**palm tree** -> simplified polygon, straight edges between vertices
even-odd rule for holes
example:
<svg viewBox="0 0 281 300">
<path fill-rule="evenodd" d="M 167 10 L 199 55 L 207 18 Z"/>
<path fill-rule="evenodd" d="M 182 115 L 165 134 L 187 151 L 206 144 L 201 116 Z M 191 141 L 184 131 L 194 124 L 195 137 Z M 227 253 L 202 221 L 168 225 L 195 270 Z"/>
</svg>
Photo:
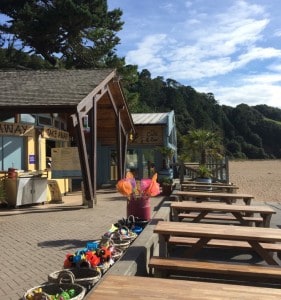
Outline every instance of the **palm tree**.
<svg viewBox="0 0 281 300">
<path fill-rule="evenodd" d="M 186 153 L 190 153 L 192 158 L 198 160 L 200 165 L 205 165 L 208 157 L 217 158 L 217 159 L 222 157 L 223 149 L 221 136 L 216 132 L 209 131 L 204 129 L 195 129 L 190 131 L 188 135 L 183 136 L 183 149 Z"/>
</svg>

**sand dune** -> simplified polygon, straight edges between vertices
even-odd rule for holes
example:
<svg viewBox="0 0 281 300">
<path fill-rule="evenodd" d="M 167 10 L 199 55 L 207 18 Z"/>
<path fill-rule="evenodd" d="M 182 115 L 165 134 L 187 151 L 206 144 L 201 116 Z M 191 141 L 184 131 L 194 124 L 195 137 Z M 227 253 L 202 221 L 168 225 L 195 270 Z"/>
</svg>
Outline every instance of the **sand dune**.
<svg viewBox="0 0 281 300">
<path fill-rule="evenodd" d="M 262 201 L 276 202 L 281 203 L 281 160 L 252 160 L 250 161 L 230 161 L 229 165 L 230 181 L 237 185 L 239 188 L 238 193 L 249 193 L 255 196 L 255 200 Z"/>
</svg>

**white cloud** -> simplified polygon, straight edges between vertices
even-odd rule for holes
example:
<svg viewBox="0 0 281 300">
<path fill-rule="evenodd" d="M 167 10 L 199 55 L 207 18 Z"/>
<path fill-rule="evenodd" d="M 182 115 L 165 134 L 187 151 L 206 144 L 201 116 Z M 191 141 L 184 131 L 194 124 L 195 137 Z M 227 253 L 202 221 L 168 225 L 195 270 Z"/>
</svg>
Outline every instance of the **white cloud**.
<svg viewBox="0 0 281 300">
<path fill-rule="evenodd" d="M 277 29 L 276 31 L 275 29 L 274 36 L 279 37 L 281 37 L 281 29 Z"/>
<path fill-rule="evenodd" d="M 162 47 L 163 43 L 165 44 L 166 35 L 164 34 L 159 34 L 155 35 L 150 35 L 145 37 L 142 42 L 138 44 L 138 49 L 134 50 L 128 52 L 126 58 L 127 63 L 132 64 L 136 64 L 142 67 L 146 68 L 146 66 L 153 65 L 161 64 L 163 63 L 163 59 L 157 55 L 157 54 Z"/>
<path fill-rule="evenodd" d="M 173 78 L 181 83 L 204 89 L 203 91 L 212 92 L 218 100 L 232 105 L 248 100 L 250 105 L 256 103 L 270 103 L 274 106 L 281 106 L 279 99 L 280 92 L 281 50 L 279 41 L 275 41 L 273 37 L 281 37 L 281 32 L 278 14 L 279 10 L 273 11 L 271 7 L 281 9 L 281 5 L 263 0 L 244 1 L 240 0 L 222 0 L 215 6 L 207 1 L 199 0 L 166 1 L 154 3 L 144 0 L 143 8 L 149 6 L 147 15 L 135 16 L 133 26 L 126 37 L 130 37 L 129 44 L 129 49 L 126 53 L 126 62 L 130 64 L 137 64 L 140 69 L 148 69 L 153 76 L 162 76 L 166 78 Z"/>
<path fill-rule="evenodd" d="M 252 76 L 247 76 L 249 77 L 244 78 L 244 82 L 248 84 L 253 84 L 257 85 L 257 84 L 261 85 L 265 85 L 281 83 L 281 74 L 273 74 L 267 73 L 269 74 L 264 74 Z"/>
<path fill-rule="evenodd" d="M 147 68 L 154 74 L 161 69 L 168 77 L 175 76 L 178 80 L 185 79 L 190 80 L 206 78 L 219 75 L 226 74 L 236 69 L 244 66 L 252 60 L 256 60 L 275 57 L 280 55 L 280 51 L 273 48 L 252 47 L 256 42 L 262 38 L 261 33 L 267 25 L 269 21 L 268 19 L 255 20 L 251 14 L 257 14 L 262 12 L 262 9 L 255 5 L 251 6 L 243 1 L 238 1 L 233 7 L 223 14 L 211 17 L 217 21 L 216 24 L 205 24 L 205 28 L 201 28 L 197 38 L 196 43 L 192 43 L 188 40 L 184 41 L 175 36 L 178 42 L 175 44 L 169 44 L 168 33 L 162 34 L 150 35 L 143 38 L 142 42 L 138 44 L 138 48 L 127 53 L 127 62 L 137 64 L 142 68 Z M 200 22 L 198 19 L 192 19 L 192 23 L 196 24 Z M 162 66 L 157 66 L 158 62 Z M 190 27 L 190 19 L 188 23 Z"/>
<path fill-rule="evenodd" d="M 280 107 L 280 100 L 281 86 L 277 86 L 269 84 L 251 84 L 249 85 L 244 85 L 237 87 L 227 87 L 218 89 L 217 94 L 218 99 L 223 99 L 224 103 L 229 103 L 230 106 L 235 106 L 241 103 L 246 103 L 249 105 L 267 104 L 267 105 L 275 107 Z"/>
<path fill-rule="evenodd" d="M 272 58 L 281 58 L 281 49 L 269 48 L 254 47 L 250 49 L 249 50 L 247 53 L 240 55 L 240 59 L 241 65 L 244 65 L 251 61 L 256 60 L 262 60 Z"/>
<path fill-rule="evenodd" d="M 281 64 L 279 63 L 280 64 L 275 63 L 275 64 L 268 65 L 268 70 L 272 70 L 270 71 L 281 73 Z"/>
<path fill-rule="evenodd" d="M 212 92 L 219 103 L 234 107 L 242 103 L 245 103 L 251 106 L 251 105 L 266 104 L 273 107 L 280 107 L 280 103 L 281 87 L 278 83 L 280 84 L 281 80 L 281 76 L 272 77 L 270 75 L 266 76 L 248 77 L 242 82 L 236 82 L 236 85 L 230 86 L 232 85 L 224 86 L 221 85 L 217 82 L 212 82 L 206 86 L 197 86 L 196 89 L 198 91 L 207 93 Z"/>
</svg>

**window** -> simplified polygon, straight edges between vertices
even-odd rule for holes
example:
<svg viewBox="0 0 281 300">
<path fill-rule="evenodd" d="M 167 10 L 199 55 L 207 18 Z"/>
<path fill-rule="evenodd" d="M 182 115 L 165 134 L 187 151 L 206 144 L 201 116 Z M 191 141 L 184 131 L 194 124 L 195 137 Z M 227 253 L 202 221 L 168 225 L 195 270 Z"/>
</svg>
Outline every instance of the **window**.
<svg viewBox="0 0 281 300">
<path fill-rule="evenodd" d="M 44 114 L 46 115 L 39 115 L 38 118 L 38 125 L 42 125 L 43 126 L 47 125 L 48 126 L 52 126 L 52 119 L 50 115 L 48 114 Z"/>
<path fill-rule="evenodd" d="M 33 115 L 29 114 L 21 114 L 20 117 L 20 122 L 22 123 L 26 123 L 35 124 L 36 120 L 36 119 Z"/>
</svg>

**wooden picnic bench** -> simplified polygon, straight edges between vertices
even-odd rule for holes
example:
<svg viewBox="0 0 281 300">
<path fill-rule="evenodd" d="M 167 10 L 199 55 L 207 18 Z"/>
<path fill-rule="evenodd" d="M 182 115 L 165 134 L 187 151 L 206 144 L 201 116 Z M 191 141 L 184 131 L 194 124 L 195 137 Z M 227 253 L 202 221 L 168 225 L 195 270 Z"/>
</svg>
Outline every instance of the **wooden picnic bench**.
<svg viewBox="0 0 281 300">
<path fill-rule="evenodd" d="M 251 246 L 248 242 L 244 241 L 223 240 L 219 239 L 211 239 L 206 245 L 206 247 L 220 248 L 229 249 L 250 250 L 251 250 Z M 177 245 L 188 246 L 195 245 L 199 240 L 198 238 L 188 237 L 171 236 L 168 241 L 168 245 L 169 249 L 173 246 L 179 246 Z M 281 248 L 281 243 L 261 243 L 262 247 L 268 251 L 271 252 L 277 252 L 277 254 L 280 260 Z M 171 252 L 170 250 L 168 251 Z"/>
<path fill-rule="evenodd" d="M 243 194 L 237 193 L 217 193 L 205 191 L 205 192 L 182 191 L 176 190 L 173 192 L 173 196 L 179 197 L 180 200 L 195 200 L 198 202 L 205 200 L 209 201 L 212 200 L 217 200 L 225 202 L 229 204 L 231 204 L 237 200 L 242 199 L 246 205 L 250 205 L 251 201 L 254 197 L 254 196 L 250 194 L 246 194 L 242 193 Z"/>
<path fill-rule="evenodd" d="M 108 274 L 102 278 L 98 285 L 91 290 L 86 297 L 87 300 L 117 300 L 132 299 L 136 300 L 147 299 L 154 300 L 165 299 L 181 300 L 192 299 L 219 299 L 223 300 L 228 299 L 241 299 L 245 300 L 262 299 L 267 299 L 276 300 L 281 298 L 281 289 L 269 287 L 260 287 L 234 284 L 218 283 L 214 283 L 199 281 L 169 279 L 150 277 L 115 275 Z"/>
<path fill-rule="evenodd" d="M 184 184 L 185 183 L 181 184 L 181 190 L 184 191 L 204 191 L 220 192 L 235 193 L 239 187 L 235 185 L 226 185 L 220 184 L 196 183 L 190 183 Z"/>
<path fill-rule="evenodd" d="M 274 266 L 268 266 L 248 264 L 239 264 L 207 261 L 195 260 L 191 260 L 173 257 L 165 258 L 154 256 L 151 257 L 148 265 L 150 270 L 150 273 L 157 277 L 167 277 L 171 275 L 186 275 L 191 276 L 196 274 L 196 276 L 211 276 L 211 278 L 216 277 L 222 279 L 258 282 L 275 284 L 280 283 L 281 277 L 281 268 Z"/>
<path fill-rule="evenodd" d="M 175 202 L 171 203 L 171 219 L 175 221 L 180 221 L 184 219 L 190 219 L 191 222 L 199 222 L 203 220 L 222 221 L 235 221 L 242 225 L 248 226 L 254 224 L 265 227 L 270 227 L 270 222 L 272 215 L 277 212 L 269 206 L 265 205 L 258 205 L 254 206 L 250 205 L 239 205 L 235 204 L 231 205 L 223 203 L 209 202 L 204 202 L 200 203 L 189 201 L 183 201 L 181 202 Z M 258 218 L 255 214 L 259 214 Z"/>
<path fill-rule="evenodd" d="M 169 257 L 169 249 L 168 245 L 171 237 L 183 237 L 194 238 L 198 239 L 185 252 L 186 257 L 191 258 L 205 247 L 213 240 L 226 240 L 234 244 L 238 242 L 243 242 L 248 244 L 250 250 L 256 252 L 268 265 L 279 265 L 278 261 L 272 254 L 272 250 L 276 245 L 276 251 L 280 251 L 281 237 L 281 230 L 277 228 L 239 226 L 216 224 L 211 224 L 183 222 L 169 222 L 159 221 L 153 231 L 159 235 L 159 257 Z M 269 247 L 265 247 L 265 244 L 272 244 L 271 250 Z M 218 247 L 225 248 L 225 244 L 217 245 Z M 239 245 L 236 245 L 236 249 L 240 249 Z"/>
</svg>

